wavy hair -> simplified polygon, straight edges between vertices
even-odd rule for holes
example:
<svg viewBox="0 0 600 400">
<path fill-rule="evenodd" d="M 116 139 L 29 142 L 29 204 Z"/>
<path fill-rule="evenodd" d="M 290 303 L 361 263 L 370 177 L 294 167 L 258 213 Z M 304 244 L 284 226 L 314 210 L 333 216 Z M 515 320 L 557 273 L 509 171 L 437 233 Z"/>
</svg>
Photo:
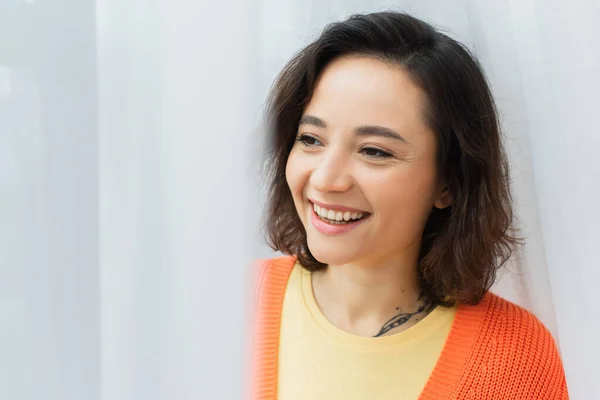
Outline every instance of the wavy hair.
<svg viewBox="0 0 600 400">
<path fill-rule="evenodd" d="M 433 209 L 424 229 L 417 268 L 419 282 L 423 290 L 437 304 L 449 306 L 457 302 L 477 304 L 495 281 L 498 269 L 509 259 L 515 246 L 521 240 L 514 235 L 508 163 L 502 142 L 497 110 L 487 81 L 479 63 L 465 46 L 426 23 L 407 14 L 390 11 L 363 15 L 354 15 L 346 20 L 328 25 L 317 39 L 296 54 L 278 76 L 268 97 L 265 116 L 269 134 L 266 163 L 268 182 L 268 203 L 266 213 L 266 227 L 269 245 L 274 249 L 297 257 L 304 268 L 313 271 L 328 267 L 315 259 L 308 248 L 306 233 L 295 208 L 285 175 L 286 163 L 294 142 L 300 118 L 312 95 L 318 77 L 325 66 L 338 57 L 349 55 L 369 56 L 399 66 L 424 93 L 427 102 L 422 116 L 437 138 L 437 167 L 453 198 L 452 205 L 444 209 Z"/>
</svg>

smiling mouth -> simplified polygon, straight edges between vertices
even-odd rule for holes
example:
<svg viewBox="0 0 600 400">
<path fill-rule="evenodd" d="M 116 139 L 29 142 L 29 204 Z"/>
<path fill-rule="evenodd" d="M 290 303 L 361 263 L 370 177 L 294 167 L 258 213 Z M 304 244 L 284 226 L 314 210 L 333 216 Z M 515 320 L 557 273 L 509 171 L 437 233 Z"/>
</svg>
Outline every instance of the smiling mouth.
<svg viewBox="0 0 600 400">
<path fill-rule="evenodd" d="M 345 225 L 355 223 L 361 220 L 370 216 L 370 213 L 357 211 L 345 211 L 333 210 L 327 209 L 311 202 L 313 211 L 319 219 L 327 223 L 335 225 Z"/>
</svg>

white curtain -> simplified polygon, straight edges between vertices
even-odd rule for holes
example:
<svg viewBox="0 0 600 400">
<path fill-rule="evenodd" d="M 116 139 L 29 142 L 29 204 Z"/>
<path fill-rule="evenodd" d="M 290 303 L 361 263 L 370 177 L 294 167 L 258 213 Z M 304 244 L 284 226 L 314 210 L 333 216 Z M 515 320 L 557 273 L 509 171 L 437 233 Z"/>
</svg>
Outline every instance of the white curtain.
<svg viewBox="0 0 600 400">
<path fill-rule="evenodd" d="M 256 129 L 262 102 L 276 73 L 296 50 L 313 38 L 325 24 L 353 13 L 388 9 L 405 10 L 436 24 L 473 49 L 483 64 L 500 107 L 510 153 L 517 218 L 529 241 L 493 290 L 535 312 L 559 342 L 572 399 L 599 399 L 600 325 L 594 295 L 600 276 L 600 264 L 595 249 L 600 212 L 594 203 L 600 192 L 600 139 L 593 119 L 600 100 L 599 2 L 484 1 L 254 0 L 225 2 L 90 0 L 0 0 L 0 327 L 0 399 L 73 399 L 124 400 L 241 398 L 245 291 L 248 261 L 270 255 L 258 232 L 262 198 L 257 170 L 262 131 Z"/>
</svg>

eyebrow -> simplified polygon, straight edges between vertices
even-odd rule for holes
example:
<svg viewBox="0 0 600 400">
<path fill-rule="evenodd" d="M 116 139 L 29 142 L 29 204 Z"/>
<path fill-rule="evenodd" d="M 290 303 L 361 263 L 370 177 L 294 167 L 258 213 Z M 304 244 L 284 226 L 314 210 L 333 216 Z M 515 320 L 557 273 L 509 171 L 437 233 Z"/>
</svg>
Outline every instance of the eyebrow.
<svg viewBox="0 0 600 400">
<path fill-rule="evenodd" d="M 360 136 L 375 136 L 385 138 L 395 139 L 408 144 L 408 141 L 406 140 L 399 134 L 393 130 L 385 127 L 374 125 L 367 125 L 365 126 L 360 126 L 355 129 L 356 134 Z M 325 121 L 317 117 L 310 115 L 303 115 L 299 121 L 299 125 L 312 125 L 316 127 L 326 129 L 327 125 Z"/>
<path fill-rule="evenodd" d="M 356 133 L 360 136 L 375 136 L 394 139 L 409 144 L 401 135 L 394 131 L 388 128 L 379 126 L 362 126 L 355 129 Z"/>
<path fill-rule="evenodd" d="M 321 128 L 326 128 L 327 126 L 325 122 L 321 119 L 317 117 L 310 115 L 303 115 L 299 121 L 299 125 L 312 125 Z"/>
</svg>

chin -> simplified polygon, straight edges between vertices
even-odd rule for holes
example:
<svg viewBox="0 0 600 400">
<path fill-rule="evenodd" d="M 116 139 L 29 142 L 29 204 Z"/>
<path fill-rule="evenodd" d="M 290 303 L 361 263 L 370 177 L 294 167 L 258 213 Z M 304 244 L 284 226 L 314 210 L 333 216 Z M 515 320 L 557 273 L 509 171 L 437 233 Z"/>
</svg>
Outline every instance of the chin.
<svg viewBox="0 0 600 400">
<path fill-rule="evenodd" d="M 308 247 L 313 257 L 318 261 L 324 264 L 331 265 L 341 265 L 349 263 L 354 259 L 355 259 L 354 254 L 350 254 L 347 250 L 349 246 L 347 244 L 342 247 L 342 244 L 336 245 L 329 243 L 324 243 L 324 241 L 314 240 L 311 241 L 308 237 Z"/>
</svg>

